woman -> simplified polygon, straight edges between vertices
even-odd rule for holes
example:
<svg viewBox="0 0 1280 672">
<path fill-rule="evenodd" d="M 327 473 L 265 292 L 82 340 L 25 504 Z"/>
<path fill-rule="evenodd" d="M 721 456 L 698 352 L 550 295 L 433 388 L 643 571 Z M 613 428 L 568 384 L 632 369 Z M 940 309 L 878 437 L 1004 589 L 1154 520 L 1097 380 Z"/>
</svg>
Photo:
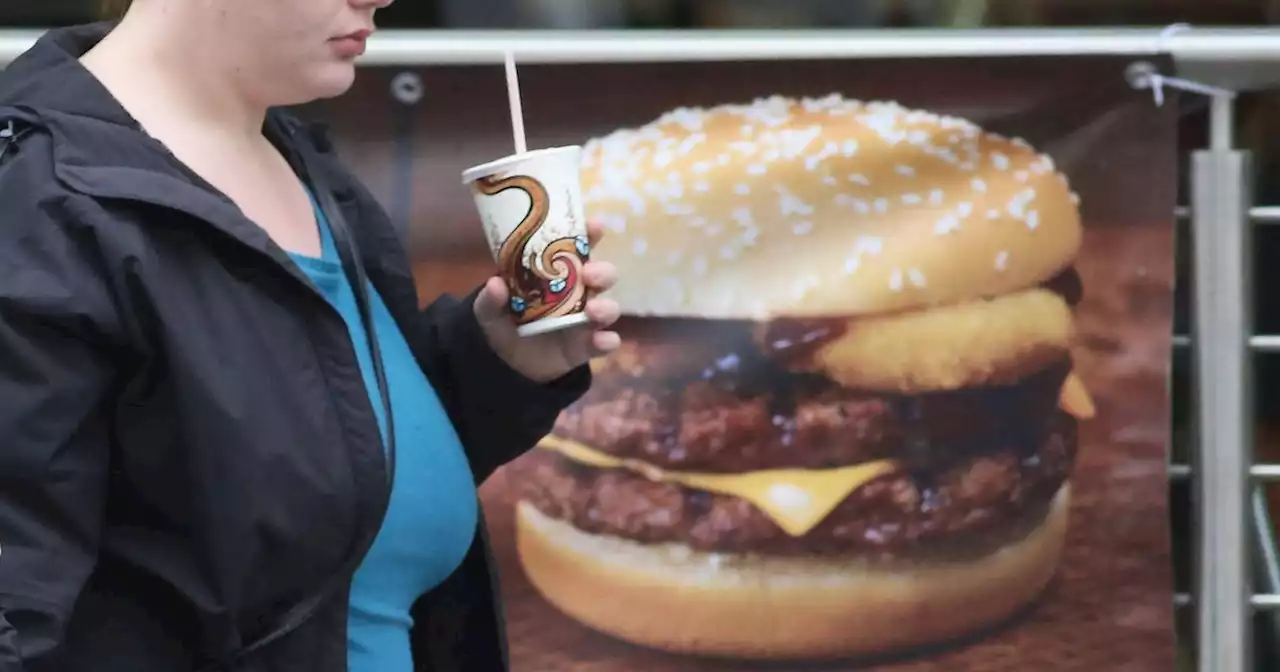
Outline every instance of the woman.
<svg viewBox="0 0 1280 672">
<path fill-rule="evenodd" d="M 474 485 L 547 433 L 557 414 L 591 384 L 587 359 L 618 347 L 616 303 L 598 296 L 587 304 L 593 327 L 527 339 L 518 338 L 503 308 L 508 295 L 495 278 L 462 301 L 444 297 L 420 312 L 405 252 L 383 210 L 334 157 L 323 137 L 275 108 L 342 94 L 353 83 L 354 59 L 385 0 L 136 0 L 120 22 L 53 31 L 0 74 L 0 525 L 0 672 L 57 670 L 102 672 L 499 670 L 507 667 Z M 615 281 L 611 266 L 591 262 L 583 274 L 597 294 Z"/>
</svg>

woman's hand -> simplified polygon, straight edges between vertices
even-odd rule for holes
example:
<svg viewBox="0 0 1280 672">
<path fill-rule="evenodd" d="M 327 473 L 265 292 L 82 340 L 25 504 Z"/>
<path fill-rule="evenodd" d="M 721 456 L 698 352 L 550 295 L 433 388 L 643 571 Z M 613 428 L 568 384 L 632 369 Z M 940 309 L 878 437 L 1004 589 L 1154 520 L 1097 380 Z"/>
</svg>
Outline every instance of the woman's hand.
<svg viewBox="0 0 1280 672">
<path fill-rule="evenodd" d="M 557 379 L 595 357 L 611 352 L 620 345 L 620 336 L 614 331 L 607 329 L 619 319 L 620 310 L 616 302 L 600 295 L 616 283 L 616 270 L 611 263 L 588 260 L 581 274 L 588 291 L 585 312 L 590 320 L 589 324 L 524 338 L 517 334 L 515 323 L 507 309 L 509 293 L 505 283 L 498 277 L 491 277 L 473 303 L 475 314 L 491 348 L 511 367 L 532 380 L 543 383 Z M 603 229 L 598 223 L 588 223 L 588 239 L 593 250 L 603 234 Z"/>
</svg>

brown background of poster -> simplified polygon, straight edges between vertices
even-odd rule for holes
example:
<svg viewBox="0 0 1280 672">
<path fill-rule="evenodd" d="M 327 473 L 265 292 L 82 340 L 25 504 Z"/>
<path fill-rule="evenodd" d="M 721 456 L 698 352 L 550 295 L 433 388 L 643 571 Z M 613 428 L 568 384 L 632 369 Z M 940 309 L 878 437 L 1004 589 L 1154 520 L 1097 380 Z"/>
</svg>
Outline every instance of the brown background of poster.
<svg viewBox="0 0 1280 672">
<path fill-rule="evenodd" d="M 576 143 L 619 127 L 643 123 L 673 107 L 743 101 L 773 94 L 821 96 L 833 92 L 864 99 L 882 99 L 969 119 L 996 132 L 1023 137 L 1053 157 L 1081 196 L 1087 234 L 1077 266 L 1087 291 L 1078 311 L 1077 369 L 1098 402 L 1099 417 L 1083 425 L 1068 546 L 1058 576 L 1042 600 L 1024 619 L 962 647 L 883 665 L 896 670 L 1170 670 L 1174 664 L 1172 587 L 1167 508 L 1166 447 L 1169 436 L 1167 381 L 1171 344 L 1174 265 L 1172 212 L 1176 188 L 1176 100 L 1156 109 L 1148 93 L 1131 91 L 1121 76 L 1129 59 L 1025 59 L 761 62 L 671 64 L 526 66 L 521 71 L 530 148 Z M 510 153 L 511 144 L 501 67 L 458 66 L 420 69 L 427 96 L 416 108 L 404 107 L 388 95 L 393 70 L 366 70 L 355 91 L 317 111 L 333 124 L 336 144 L 378 197 L 392 202 L 397 157 L 412 156 L 412 240 L 422 297 L 469 290 L 493 269 L 469 195 L 458 180 L 462 168 Z M 752 665 L 692 660 L 644 651 L 600 636 L 560 615 L 537 596 L 519 569 L 512 544 L 511 495 L 501 472 L 482 488 L 506 601 L 513 668 L 519 672 L 594 672 L 761 669 Z M 397 146 L 399 130 L 412 127 L 411 146 Z M 775 670 L 818 669 L 807 664 L 765 666 Z M 849 662 L 824 669 L 856 669 Z"/>
</svg>

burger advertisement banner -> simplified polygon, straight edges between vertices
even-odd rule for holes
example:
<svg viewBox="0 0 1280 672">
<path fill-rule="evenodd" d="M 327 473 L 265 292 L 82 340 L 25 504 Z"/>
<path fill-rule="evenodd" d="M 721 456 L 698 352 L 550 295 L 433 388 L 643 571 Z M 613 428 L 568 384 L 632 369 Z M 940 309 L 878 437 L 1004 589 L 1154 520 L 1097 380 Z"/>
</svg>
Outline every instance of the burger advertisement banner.
<svg viewBox="0 0 1280 672">
<path fill-rule="evenodd" d="M 590 255 L 618 266 L 623 349 L 594 362 L 594 385 L 534 450 L 502 469 L 481 490 L 506 613 L 512 667 L 519 672 L 754 670 L 1170 670 L 1175 662 L 1166 479 L 1177 169 L 1176 100 L 1159 106 L 1123 81 L 1127 58 L 1080 57 L 524 66 L 521 70 L 529 148 L 580 144 L 585 214 L 607 231 Z M 340 149 L 409 230 L 423 296 L 466 291 L 496 269 L 461 170 L 512 153 L 502 68 L 489 65 L 367 71 L 358 91 L 321 109 Z"/>
</svg>

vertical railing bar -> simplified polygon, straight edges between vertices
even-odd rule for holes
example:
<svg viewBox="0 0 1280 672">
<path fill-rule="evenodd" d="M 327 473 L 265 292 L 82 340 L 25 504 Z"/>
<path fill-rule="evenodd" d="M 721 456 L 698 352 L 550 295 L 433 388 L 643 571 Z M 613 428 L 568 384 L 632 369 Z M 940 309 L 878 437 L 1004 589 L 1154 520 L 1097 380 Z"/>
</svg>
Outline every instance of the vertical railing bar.
<svg viewBox="0 0 1280 672">
<path fill-rule="evenodd" d="M 1232 100 L 1228 95 L 1214 98 L 1210 123 L 1211 150 L 1196 152 L 1193 158 L 1192 221 L 1194 257 L 1194 297 L 1193 328 L 1196 440 L 1193 447 L 1197 543 L 1195 601 L 1198 620 L 1198 669 L 1204 672 L 1244 672 L 1252 667 L 1252 583 L 1250 574 L 1251 534 L 1249 501 L 1252 449 L 1250 358 L 1248 339 L 1251 333 L 1248 240 L 1252 230 L 1248 217 L 1251 166 L 1249 154 L 1232 150 Z"/>
</svg>

